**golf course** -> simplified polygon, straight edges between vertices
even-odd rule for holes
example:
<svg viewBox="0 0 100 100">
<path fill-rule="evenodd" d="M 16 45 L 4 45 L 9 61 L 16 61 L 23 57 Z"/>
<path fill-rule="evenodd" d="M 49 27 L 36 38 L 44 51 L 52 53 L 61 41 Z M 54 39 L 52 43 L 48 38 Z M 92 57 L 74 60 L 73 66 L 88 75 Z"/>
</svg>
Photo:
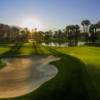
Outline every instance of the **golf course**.
<svg viewBox="0 0 100 100">
<path fill-rule="evenodd" d="M 0 100 L 100 100 L 100 0 L 0 0 Z"/>
<path fill-rule="evenodd" d="M 75 99 L 82 100 L 98 100 L 100 97 L 100 79 L 99 81 L 100 73 L 100 69 L 99 71 L 100 63 L 100 48 L 98 47 L 88 46 L 70 47 L 58 47 L 42 46 L 42 45 L 35 42 L 31 43 L 24 43 L 8 44 L 0 45 L 0 56 L 1 60 L 0 65 L 0 74 L 1 76 L 1 71 L 7 66 L 5 60 L 3 60 L 8 58 L 15 59 L 19 59 L 20 61 L 15 60 L 17 61 L 12 63 L 18 63 L 22 65 L 20 66 L 18 65 L 12 65 L 12 67 L 13 67 L 17 66 L 17 69 L 14 69 L 20 73 L 16 73 L 15 76 L 10 76 L 15 74 L 13 74 L 9 75 L 8 81 L 12 80 L 10 78 L 12 77 L 16 79 L 17 80 L 19 76 L 20 77 L 24 80 L 23 74 L 27 72 L 24 68 L 24 73 L 23 72 L 23 70 L 21 74 L 21 69 L 18 69 L 18 66 L 21 67 L 25 66 L 24 65 L 21 60 L 23 59 L 25 63 L 26 67 L 28 65 L 27 63 L 27 59 L 33 58 L 32 61 L 33 62 L 37 60 L 41 61 L 41 56 L 42 58 L 42 62 L 46 62 L 46 58 L 48 60 L 47 63 L 54 66 L 57 68 L 58 72 L 56 72 L 56 76 L 53 72 L 54 76 L 52 74 L 51 77 L 52 77 L 51 79 L 49 75 L 49 78 L 44 81 L 34 90 L 34 89 L 32 91 L 32 83 L 34 88 L 34 81 L 32 82 L 31 83 L 30 91 L 28 93 L 28 90 L 25 92 L 23 88 L 24 93 L 23 92 L 21 96 L 20 91 L 17 86 L 18 85 L 14 86 L 16 87 L 15 96 L 14 98 L 12 95 L 12 99 L 9 95 L 7 99 L 7 93 L 5 98 L 4 95 L 8 91 L 6 90 L 8 85 L 9 86 L 11 86 L 7 83 L 6 82 L 6 86 L 4 90 L 3 89 L 5 85 L 4 84 L 0 82 L 1 89 L 0 90 L 0 94 L 2 90 L 3 91 L 6 91 L 6 92 L 3 92 L 3 98 L 1 97 L 0 96 L 0 100 L 59 100 L 72 99 L 77 100 Z M 22 88 L 24 87 L 22 82 L 16 81 L 15 80 L 16 84 L 19 84 Z M 8 76 L 4 75 L 6 76 L 0 77 L 0 80 Z M 14 85 L 10 91 L 9 89 L 9 93 L 11 91 L 15 92 L 13 90 Z M 46 70 L 48 74 L 50 71 L 50 67 L 48 70 Z M 38 72 L 37 72 L 38 76 L 42 74 Z M 36 69 L 33 65 L 33 70 L 37 70 Z M 14 81 L 8 83 L 12 84 L 10 83 L 14 84 Z M 17 78 L 16 75 L 16 74 L 19 74 Z M 33 79 L 34 77 L 34 72 L 33 74 Z M 39 78 L 37 78 L 38 81 Z M 49 57 L 52 56 L 54 57 Z M 17 93 L 18 91 L 18 94 L 16 94 Z M 43 59 L 44 57 L 44 61 Z M 19 93 L 19 97 L 18 95 Z"/>
</svg>

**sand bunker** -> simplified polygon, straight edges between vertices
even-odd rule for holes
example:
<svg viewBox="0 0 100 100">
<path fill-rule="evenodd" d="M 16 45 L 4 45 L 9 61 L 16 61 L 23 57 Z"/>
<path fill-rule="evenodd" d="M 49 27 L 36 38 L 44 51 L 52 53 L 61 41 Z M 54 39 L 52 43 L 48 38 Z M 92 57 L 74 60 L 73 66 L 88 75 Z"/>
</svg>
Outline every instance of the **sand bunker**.
<svg viewBox="0 0 100 100">
<path fill-rule="evenodd" d="M 20 96 L 24 95 L 31 92 L 35 90 L 41 85 L 52 78 L 56 75 L 58 71 L 56 67 L 52 65 L 48 64 L 49 62 L 58 60 L 60 59 L 53 56 L 46 57 L 46 58 L 38 56 L 34 56 L 36 57 L 28 58 L 7 58 L 3 60 L 6 61 L 7 65 L 2 69 L 0 71 L 0 98 L 8 98 Z"/>
</svg>

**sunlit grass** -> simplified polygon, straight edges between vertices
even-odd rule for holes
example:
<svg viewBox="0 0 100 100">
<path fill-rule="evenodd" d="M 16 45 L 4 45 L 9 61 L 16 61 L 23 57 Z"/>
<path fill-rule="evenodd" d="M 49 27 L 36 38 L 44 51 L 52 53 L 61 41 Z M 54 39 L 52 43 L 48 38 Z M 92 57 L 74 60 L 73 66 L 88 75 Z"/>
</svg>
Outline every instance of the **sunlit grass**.
<svg viewBox="0 0 100 100">
<path fill-rule="evenodd" d="M 8 51 L 10 48 L 11 47 L 5 47 L 7 48 L 3 47 L 0 47 L 0 54 L 1 54 Z"/>
<path fill-rule="evenodd" d="M 77 57 L 81 59 L 86 63 L 91 63 L 100 64 L 99 59 L 100 61 L 100 48 L 98 47 L 90 47 L 84 46 L 86 47 L 76 47 L 62 48 L 55 48 L 56 50 L 64 53 L 67 54 Z"/>
<path fill-rule="evenodd" d="M 31 54 L 35 52 L 33 48 L 33 46 L 22 46 L 24 47 L 20 48 L 19 52 L 20 56 L 22 55 L 23 56 L 27 56 L 31 55 L 33 55 Z"/>
<path fill-rule="evenodd" d="M 0 54 L 2 54 L 10 50 L 10 48 L 15 44 L 0 44 Z"/>
<path fill-rule="evenodd" d="M 77 47 L 63 48 L 56 48 L 56 50 L 64 53 L 78 58 L 84 62 L 86 66 L 86 68 L 85 66 L 86 70 L 91 78 L 96 90 L 97 91 L 99 96 L 100 96 L 100 48 L 98 47 L 90 47 L 84 46 L 86 47 Z"/>
</svg>

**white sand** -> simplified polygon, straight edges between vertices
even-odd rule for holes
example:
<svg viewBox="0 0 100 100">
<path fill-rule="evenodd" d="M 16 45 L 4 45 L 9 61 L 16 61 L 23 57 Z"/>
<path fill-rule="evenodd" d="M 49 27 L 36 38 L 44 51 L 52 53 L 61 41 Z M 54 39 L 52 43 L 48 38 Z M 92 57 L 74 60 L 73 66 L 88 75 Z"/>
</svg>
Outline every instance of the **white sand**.
<svg viewBox="0 0 100 100">
<path fill-rule="evenodd" d="M 2 69 L 0 71 L 0 98 L 8 98 L 20 96 L 27 94 L 35 90 L 41 86 L 39 85 L 41 85 L 52 78 L 56 75 L 58 71 L 56 67 L 47 63 L 58 60 L 60 59 L 53 56 L 46 57 L 46 58 L 38 56 L 34 56 L 36 57 L 28 58 L 7 58 L 3 60 L 6 61 L 7 65 Z"/>
</svg>

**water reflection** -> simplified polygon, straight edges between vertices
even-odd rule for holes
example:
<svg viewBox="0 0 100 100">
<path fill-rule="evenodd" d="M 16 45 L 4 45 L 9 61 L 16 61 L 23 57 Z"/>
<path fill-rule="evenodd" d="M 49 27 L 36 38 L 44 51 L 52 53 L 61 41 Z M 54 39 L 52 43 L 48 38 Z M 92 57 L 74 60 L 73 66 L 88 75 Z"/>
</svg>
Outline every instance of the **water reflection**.
<svg viewBox="0 0 100 100">
<path fill-rule="evenodd" d="M 68 42 L 62 43 L 53 42 L 47 43 L 43 42 L 42 45 L 46 46 L 50 46 L 63 47 L 69 47 L 69 43 Z M 78 42 L 78 46 L 86 45 L 85 44 L 85 42 Z M 74 46 L 74 45 L 75 44 L 71 45 Z"/>
</svg>

